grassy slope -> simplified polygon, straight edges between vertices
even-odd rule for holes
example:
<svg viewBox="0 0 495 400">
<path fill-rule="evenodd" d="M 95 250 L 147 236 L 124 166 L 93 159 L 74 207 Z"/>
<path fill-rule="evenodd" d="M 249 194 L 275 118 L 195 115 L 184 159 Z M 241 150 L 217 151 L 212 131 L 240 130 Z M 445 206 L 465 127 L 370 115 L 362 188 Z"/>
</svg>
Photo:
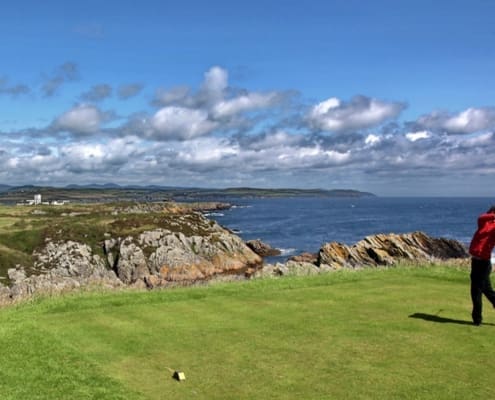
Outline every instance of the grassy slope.
<svg viewBox="0 0 495 400">
<path fill-rule="evenodd" d="M 491 371 L 495 365 L 491 352 L 495 330 L 495 312 L 487 307 L 484 327 L 473 327 L 469 323 L 468 271 L 435 267 L 422 269 L 401 269 L 335 273 L 316 277 L 256 281 L 206 287 L 150 292 L 96 293 L 44 300 L 0 311 L 0 391 L 3 399 L 192 399 L 477 399 L 495 395 Z M 187 380 L 181 384 L 171 378 L 173 369 L 184 370 Z"/>
</svg>

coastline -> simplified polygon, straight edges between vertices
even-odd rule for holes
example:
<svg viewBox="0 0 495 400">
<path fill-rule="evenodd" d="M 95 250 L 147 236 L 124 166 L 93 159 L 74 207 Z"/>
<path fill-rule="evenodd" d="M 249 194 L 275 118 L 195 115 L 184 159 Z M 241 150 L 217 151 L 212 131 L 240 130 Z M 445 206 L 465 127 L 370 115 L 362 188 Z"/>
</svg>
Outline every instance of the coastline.
<svg viewBox="0 0 495 400">
<path fill-rule="evenodd" d="M 312 275 L 344 269 L 359 269 L 398 265 L 405 260 L 411 263 L 431 262 L 440 263 L 454 259 L 465 259 L 467 254 L 464 246 L 456 240 L 431 237 L 420 232 L 405 234 L 380 234 L 367 237 L 351 246 L 335 242 L 324 243 L 317 254 L 306 253 L 282 263 L 271 264 L 265 262 L 264 257 L 274 254 L 275 249 L 256 241 L 250 243 L 203 215 L 213 210 L 227 210 L 231 208 L 227 203 L 211 203 L 205 204 L 164 202 L 157 204 L 144 203 L 81 205 L 77 206 L 3 207 L 3 246 L 10 243 L 12 254 L 18 254 L 17 242 L 5 242 L 5 238 L 16 240 L 23 235 L 27 238 L 35 233 L 40 236 L 33 244 L 32 250 L 26 249 L 24 264 L 18 263 L 6 269 L 7 281 L 0 285 L 0 303 L 11 304 L 40 295 L 61 293 L 95 286 L 112 290 L 122 288 L 151 289 L 181 286 L 219 280 L 223 281 L 254 278 L 275 277 L 286 275 Z M 5 227 L 5 221 L 9 221 L 11 229 Z"/>
</svg>

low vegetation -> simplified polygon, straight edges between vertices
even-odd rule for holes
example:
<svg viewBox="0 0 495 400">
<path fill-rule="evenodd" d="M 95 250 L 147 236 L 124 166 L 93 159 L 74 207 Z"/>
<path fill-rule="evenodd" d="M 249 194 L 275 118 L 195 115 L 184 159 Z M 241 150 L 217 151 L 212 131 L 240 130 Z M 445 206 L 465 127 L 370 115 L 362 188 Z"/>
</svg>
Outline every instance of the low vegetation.
<svg viewBox="0 0 495 400">
<path fill-rule="evenodd" d="M 26 271 L 30 274 L 33 261 L 33 253 L 45 244 L 46 240 L 61 241 L 72 240 L 88 244 L 96 254 L 102 255 L 102 251 L 105 234 L 110 234 L 114 237 L 124 237 L 130 235 L 137 235 L 143 231 L 158 228 L 168 229 L 173 232 L 181 232 L 187 235 L 193 234 L 204 235 L 209 228 L 204 221 L 191 211 L 201 206 L 197 204 L 178 204 L 173 202 L 144 204 L 128 202 L 114 203 L 79 204 L 59 206 L 0 206 L 0 280 L 6 282 L 7 270 L 19 264 L 25 267 Z"/>
<path fill-rule="evenodd" d="M 469 274 L 466 268 L 426 267 L 373 269 L 356 272 L 342 271 L 313 277 L 272 279 L 150 292 L 88 293 L 42 299 L 0 310 L 0 390 L 3 399 L 201 399 L 474 399 L 491 397 L 495 392 L 490 371 L 495 365 L 490 351 L 495 333 L 495 312 L 487 307 L 484 326 L 477 327 L 470 325 Z M 185 373 L 186 380 L 180 383 L 171 377 L 176 369 Z"/>
</svg>

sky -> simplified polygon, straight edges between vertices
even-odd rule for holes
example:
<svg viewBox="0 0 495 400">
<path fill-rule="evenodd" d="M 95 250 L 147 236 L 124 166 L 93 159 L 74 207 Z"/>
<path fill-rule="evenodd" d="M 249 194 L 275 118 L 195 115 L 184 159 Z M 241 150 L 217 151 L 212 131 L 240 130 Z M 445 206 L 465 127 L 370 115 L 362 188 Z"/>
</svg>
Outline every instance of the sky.
<svg viewBox="0 0 495 400">
<path fill-rule="evenodd" d="M 371 192 L 381 196 L 493 196 L 495 189 L 495 2 L 491 0 L 339 1 L 252 0 L 247 2 L 217 0 L 145 1 L 87 0 L 83 2 L 19 0 L 2 4 L 0 28 L 0 184 L 63 186 L 69 184 L 104 183 L 198 187 L 234 187 L 351 189 Z"/>
</svg>

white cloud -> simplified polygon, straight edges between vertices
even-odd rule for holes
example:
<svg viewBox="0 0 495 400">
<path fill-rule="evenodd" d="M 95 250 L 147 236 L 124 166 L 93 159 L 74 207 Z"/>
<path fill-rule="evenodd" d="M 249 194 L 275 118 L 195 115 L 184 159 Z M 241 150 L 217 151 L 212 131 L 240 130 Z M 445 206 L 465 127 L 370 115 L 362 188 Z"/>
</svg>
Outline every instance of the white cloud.
<svg viewBox="0 0 495 400">
<path fill-rule="evenodd" d="M 422 126 L 429 129 L 443 130 L 449 133 L 458 134 L 469 134 L 483 131 L 491 129 L 495 129 L 495 108 L 469 108 L 456 114 L 452 114 L 445 112 L 440 112 L 436 111 L 420 117 L 417 122 Z"/>
<path fill-rule="evenodd" d="M 344 152 L 340 152 L 332 150 L 328 150 L 324 152 L 324 153 L 331 162 L 338 164 L 343 163 L 349 160 L 351 156 L 351 152 L 350 151 Z"/>
<path fill-rule="evenodd" d="M 278 102 L 278 95 L 273 92 L 264 94 L 253 92 L 226 100 L 219 101 L 213 108 L 212 114 L 216 118 L 223 118 L 232 116 L 243 112 L 248 111 L 270 107 Z"/>
<path fill-rule="evenodd" d="M 102 159 L 105 155 L 105 147 L 101 144 L 75 144 L 64 147 L 61 152 L 66 156 L 73 160 L 82 161 L 93 160 L 97 160 Z"/>
<path fill-rule="evenodd" d="M 227 71 L 220 67 L 214 66 L 205 73 L 203 82 L 197 92 L 186 86 L 178 86 L 167 89 L 160 88 L 156 92 L 152 104 L 156 106 L 174 107 L 197 112 L 192 120 L 197 123 L 198 119 L 209 120 L 206 124 L 201 124 L 201 131 L 208 132 L 212 127 L 225 130 L 234 129 L 249 125 L 250 117 L 244 114 L 254 111 L 258 111 L 274 107 L 288 97 L 289 93 L 269 92 L 251 92 L 246 90 L 229 88 Z M 179 134 L 182 138 L 195 137 L 204 133 Z M 215 120 L 216 125 L 212 125 Z M 180 130 L 184 130 L 183 125 Z"/>
<path fill-rule="evenodd" d="M 327 113 L 332 109 L 338 108 L 340 106 L 341 102 L 338 98 L 333 97 L 324 101 L 317 104 L 317 105 L 313 107 L 312 111 L 312 115 L 316 116 L 317 117 L 323 115 Z"/>
<path fill-rule="evenodd" d="M 227 88 L 228 84 L 228 72 L 224 69 L 218 66 L 214 66 L 209 69 L 204 75 L 203 89 L 210 91 L 221 92 Z"/>
<path fill-rule="evenodd" d="M 404 109 L 405 105 L 397 102 L 387 102 L 376 99 L 363 96 L 356 96 L 348 103 L 344 103 L 336 98 L 331 98 L 315 105 L 310 111 L 307 117 L 310 126 L 314 129 L 325 131 L 337 132 L 341 132 L 366 128 L 378 125 L 390 119 L 394 118 Z"/>
<path fill-rule="evenodd" d="M 314 105 L 305 116 L 305 125 L 301 124 L 300 111 L 304 104 L 284 102 L 289 92 L 259 92 L 229 86 L 227 71 L 220 67 L 213 67 L 206 72 L 200 87 L 178 86 L 156 92 L 154 112 L 128 109 L 136 102 L 115 104 L 129 114 L 128 120 L 114 119 L 112 124 L 106 124 L 113 115 L 93 105 L 81 104 L 69 109 L 44 128 L 32 127 L 0 133 L 0 183 L 59 183 L 84 182 L 149 183 L 192 186 L 253 185 L 260 182 L 267 186 L 331 186 L 335 181 L 350 187 L 360 181 L 374 192 L 375 182 L 390 191 L 399 191 L 392 182 L 408 182 L 424 178 L 432 182 L 445 176 L 462 176 L 471 181 L 479 178 L 489 182 L 495 169 L 492 155 L 495 151 L 495 108 L 467 108 L 459 113 L 435 112 L 424 115 L 415 122 L 384 124 L 398 115 L 406 107 L 402 103 L 359 96 L 346 101 L 331 97 Z M 75 78 L 71 72 L 77 69 L 69 65 L 52 83 L 55 89 Z M 126 98 L 139 93 L 143 86 L 136 84 L 118 89 L 114 98 Z M 110 94 L 110 88 L 94 86 L 86 98 L 96 101 Z M 0 79 L 0 90 L 12 87 Z M 327 135 L 326 131 L 349 134 Z M 11 96 L 3 96 L 2 100 L 10 101 Z M 466 135 L 449 135 L 462 132 Z"/>
<path fill-rule="evenodd" d="M 217 124 L 209 120 L 207 112 L 199 109 L 193 109 L 184 107 L 172 106 L 161 108 L 152 118 L 151 125 L 153 129 L 152 137 L 159 140 L 184 139 L 182 140 L 190 139 L 207 134 L 216 128 Z"/>
<path fill-rule="evenodd" d="M 247 146 L 251 149 L 257 150 L 268 149 L 274 149 L 276 148 L 294 145 L 302 141 L 303 137 L 302 135 L 290 134 L 283 131 L 275 131 L 277 132 L 261 135 L 251 136 L 247 136 L 246 138 L 248 142 Z"/>
<path fill-rule="evenodd" d="M 60 161 L 63 162 L 64 169 L 73 173 L 87 173 L 92 171 L 95 172 L 103 170 L 105 166 L 104 161 L 106 154 L 107 148 L 101 144 L 76 143 L 68 146 L 63 146 L 60 150 Z"/>
<path fill-rule="evenodd" d="M 238 155 L 240 150 L 238 145 L 233 144 L 226 140 L 215 138 L 200 138 L 190 142 L 185 146 L 183 146 L 177 153 L 177 160 L 180 162 L 184 162 L 192 164 L 202 164 L 206 166 L 210 163 L 216 163 L 226 158 Z"/>
<path fill-rule="evenodd" d="M 59 161 L 63 163 L 65 170 L 78 174 L 91 172 L 112 174 L 127 167 L 132 170 L 134 165 L 146 154 L 146 145 L 142 140 L 134 137 L 112 139 L 105 143 L 85 142 L 78 142 L 60 146 L 57 152 Z"/>
<path fill-rule="evenodd" d="M 432 135 L 427 131 L 419 131 L 417 132 L 412 132 L 408 133 L 405 135 L 408 140 L 412 142 L 416 142 L 416 141 L 429 138 Z"/>
<path fill-rule="evenodd" d="M 53 126 L 58 130 L 79 134 L 91 134 L 96 133 L 99 129 L 103 119 L 102 113 L 95 107 L 91 105 L 82 104 L 77 106 L 66 112 L 56 119 Z"/>
<path fill-rule="evenodd" d="M 477 147 L 482 146 L 487 147 L 491 145 L 492 147 L 495 143 L 495 134 L 490 132 L 490 133 L 481 134 L 477 136 L 466 139 L 461 142 L 462 145 L 470 147 Z"/>
<path fill-rule="evenodd" d="M 370 134 L 366 137 L 365 142 L 365 144 L 371 146 L 372 146 L 379 143 L 381 141 L 381 137 L 374 134 Z"/>
<path fill-rule="evenodd" d="M 350 151 L 341 152 L 332 149 L 324 148 L 318 145 L 311 146 L 297 146 L 278 149 L 279 153 L 276 158 L 279 163 L 276 166 L 282 170 L 288 170 L 308 168 L 323 168 L 342 164 L 350 160 L 351 155 Z"/>
<path fill-rule="evenodd" d="M 211 100 L 217 100 L 222 98 L 225 90 L 228 86 L 228 74 L 226 70 L 218 66 L 214 66 L 207 71 L 204 75 L 204 81 L 201 90 L 207 93 L 211 96 Z"/>
</svg>

